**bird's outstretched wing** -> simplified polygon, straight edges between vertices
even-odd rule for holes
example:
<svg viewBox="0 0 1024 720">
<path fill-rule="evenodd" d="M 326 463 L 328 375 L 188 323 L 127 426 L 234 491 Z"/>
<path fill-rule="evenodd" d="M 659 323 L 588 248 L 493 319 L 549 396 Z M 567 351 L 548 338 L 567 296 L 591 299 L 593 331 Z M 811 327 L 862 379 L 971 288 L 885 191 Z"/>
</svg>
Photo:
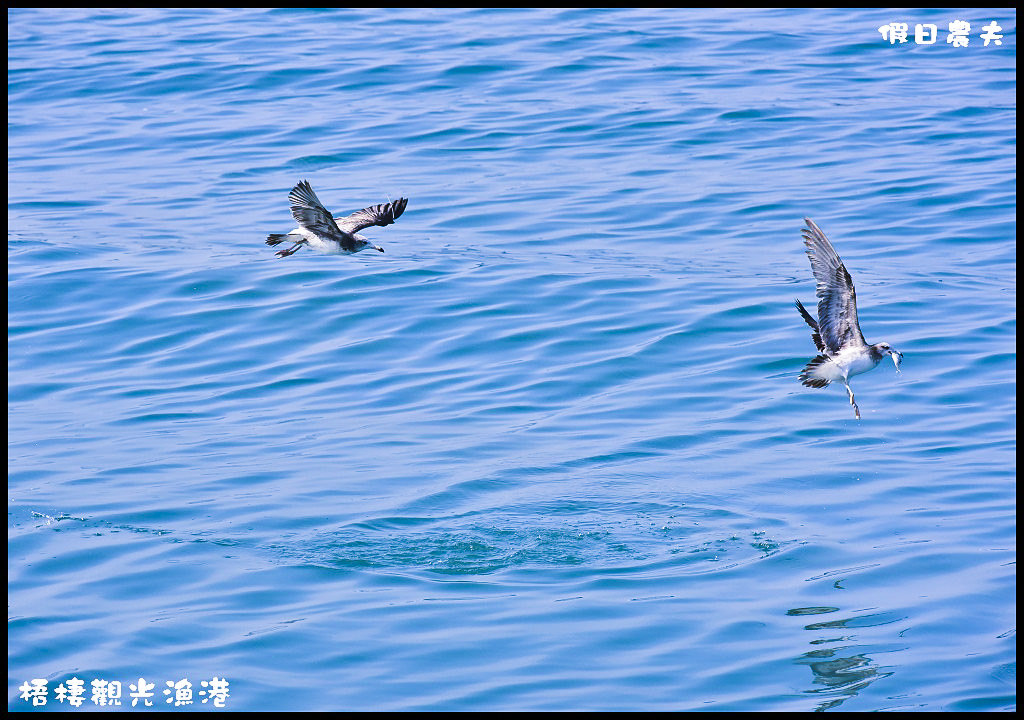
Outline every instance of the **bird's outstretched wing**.
<svg viewBox="0 0 1024 720">
<path fill-rule="evenodd" d="M 799 299 L 795 299 L 795 304 L 798 310 L 807 324 L 812 328 L 812 340 L 819 353 L 825 353 L 826 349 L 821 339 L 818 323 L 803 306 Z"/>
<path fill-rule="evenodd" d="M 807 226 L 802 233 L 813 274 L 816 280 L 816 295 L 819 299 L 818 308 L 818 329 L 822 343 L 831 355 L 848 346 L 867 346 L 860 329 L 856 304 L 856 295 L 852 279 L 840 258 L 825 235 L 811 219 L 804 218 Z"/>
<path fill-rule="evenodd" d="M 402 215 L 408 202 L 408 198 L 401 198 L 397 201 L 371 206 L 355 212 L 343 218 L 335 218 L 338 225 L 344 232 L 355 233 L 367 227 L 374 226 L 386 226 L 394 223 L 396 219 Z"/>
<path fill-rule="evenodd" d="M 292 215 L 299 226 L 320 235 L 333 238 L 341 234 L 339 228 L 330 212 L 323 206 L 308 182 L 305 180 L 298 183 L 289 194 Z"/>
</svg>

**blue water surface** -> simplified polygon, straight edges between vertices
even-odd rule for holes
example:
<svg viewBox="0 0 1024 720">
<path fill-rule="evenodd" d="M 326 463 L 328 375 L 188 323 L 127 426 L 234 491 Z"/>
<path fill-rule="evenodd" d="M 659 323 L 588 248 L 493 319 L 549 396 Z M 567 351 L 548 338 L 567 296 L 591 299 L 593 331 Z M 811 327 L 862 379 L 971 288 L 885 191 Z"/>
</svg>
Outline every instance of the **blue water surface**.
<svg viewBox="0 0 1024 720">
<path fill-rule="evenodd" d="M 1015 710 L 1015 122 L 1015 11 L 1009 10 L 358 9 L 354 10 L 12 9 L 8 10 L 9 709 L 68 709 L 56 691 L 75 677 L 85 682 L 84 710 L 95 705 L 92 680 L 122 683 L 121 709 L 133 710 L 130 684 L 152 683 L 155 708 L 215 709 L 201 682 L 227 679 L 226 710 Z M 806 215 L 828 233 L 856 282 L 864 333 L 905 353 L 902 375 L 888 363 L 852 381 L 864 419 L 856 421 L 842 385 L 814 391 L 796 379 L 815 349 L 792 300 L 814 301 L 814 283 L 799 234 Z M 293 228 L 286 195 L 303 178 L 336 215 L 407 196 L 410 205 L 395 225 L 363 231 L 387 252 L 276 258 L 264 237 Z M 971 23 L 968 47 L 947 42 L 949 22 Z M 908 22 L 909 42 L 890 44 L 877 28 Z M 45 680 L 47 705 L 34 705 L 22 687 Z M 917 24 L 938 26 L 935 44 L 915 43 Z M 1001 27 L 1000 45 L 980 37 L 992 21 Z"/>
</svg>

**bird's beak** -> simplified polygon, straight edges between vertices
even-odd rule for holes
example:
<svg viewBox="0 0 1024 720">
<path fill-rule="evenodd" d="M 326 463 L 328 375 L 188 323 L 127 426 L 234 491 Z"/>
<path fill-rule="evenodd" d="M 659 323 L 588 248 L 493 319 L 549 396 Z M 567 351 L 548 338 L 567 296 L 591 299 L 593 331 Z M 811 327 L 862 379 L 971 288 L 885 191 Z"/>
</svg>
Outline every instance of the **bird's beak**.
<svg viewBox="0 0 1024 720">
<path fill-rule="evenodd" d="M 903 355 L 901 352 L 893 350 L 891 352 L 891 356 L 895 367 L 898 373 L 900 372 L 900 365 L 903 359 Z"/>
<path fill-rule="evenodd" d="M 382 247 L 378 246 L 376 246 L 376 248 L 379 252 L 384 253 L 384 249 Z"/>
</svg>

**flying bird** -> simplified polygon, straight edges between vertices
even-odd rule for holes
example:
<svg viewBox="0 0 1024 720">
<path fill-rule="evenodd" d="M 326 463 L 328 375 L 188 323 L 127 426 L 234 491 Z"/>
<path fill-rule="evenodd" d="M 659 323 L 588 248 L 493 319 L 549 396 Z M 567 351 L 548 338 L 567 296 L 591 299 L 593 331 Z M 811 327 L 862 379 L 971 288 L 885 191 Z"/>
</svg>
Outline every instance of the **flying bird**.
<svg viewBox="0 0 1024 720">
<path fill-rule="evenodd" d="M 396 201 L 367 207 L 344 217 L 334 217 L 321 203 L 308 182 L 304 180 L 296 185 L 289 194 L 292 215 L 299 227 L 286 234 L 269 234 L 265 244 L 275 246 L 285 241 L 294 242 L 291 248 L 279 250 L 276 255 L 283 258 L 289 256 L 305 245 L 328 254 L 352 254 L 371 247 L 383 253 L 383 249 L 357 232 L 371 226 L 388 226 L 403 214 L 409 200 L 405 197 Z"/>
<path fill-rule="evenodd" d="M 819 354 L 805 366 L 799 378 L 806 387 L 824 388 L 834 381 L 842 381 L 846 388 L 857 419 L 862 417 L 849 384 L 849 378 L 873 369 L 886 355 L 890 356 L 898 373 L 904 355 L 884 342 L 868 345 L 859 326 L 854 285 L 851 277 L 840 258 L 825 235 L 811 219 L 804 218 L 807 227 L 801 231 L 816 283 L 816 295 L 819 299 L 817 321 L 804 307 L 798 298 L 795 303 L 803 318 L 812 330 L 811 336 Z"/>
</svg>

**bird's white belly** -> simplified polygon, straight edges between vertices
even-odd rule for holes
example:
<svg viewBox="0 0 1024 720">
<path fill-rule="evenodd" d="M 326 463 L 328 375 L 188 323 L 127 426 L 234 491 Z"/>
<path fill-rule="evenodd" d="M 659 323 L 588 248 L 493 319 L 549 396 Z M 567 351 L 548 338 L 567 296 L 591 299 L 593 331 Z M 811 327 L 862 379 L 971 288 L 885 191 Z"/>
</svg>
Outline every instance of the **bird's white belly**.
<svg viewBox="0 0 1024 720">
<path fill-rule="evenodd" d="M 871 359 L 865 348 L 847 348 L 834 355 L 829 357 L 827 361 L 822 363 L 811 370 L 809 376 L 815 378 L 823 379 L 829 382 L 847 382 L 851 377 L 872 370 L 876 365 Z"/>
<path fill-rule="evenodd" d="M 296 241 L 301 240 L 305 240 L 308 246 L 312 249 L 325 254 L 342 254 L 345 252 L 339 243 L 324 240 L 314 233 L 302 228 L 296 228 L 289 233 L 289 236 L 294 237 Z"/>
<path fill-rule="evenodd" d="M 869 371 L 877 365 L 865 347 L 851 347 L 842 350 L 831 358 L 830 365 L 835 365 L 840 374 L 848 378 Z"/>
</svg>

